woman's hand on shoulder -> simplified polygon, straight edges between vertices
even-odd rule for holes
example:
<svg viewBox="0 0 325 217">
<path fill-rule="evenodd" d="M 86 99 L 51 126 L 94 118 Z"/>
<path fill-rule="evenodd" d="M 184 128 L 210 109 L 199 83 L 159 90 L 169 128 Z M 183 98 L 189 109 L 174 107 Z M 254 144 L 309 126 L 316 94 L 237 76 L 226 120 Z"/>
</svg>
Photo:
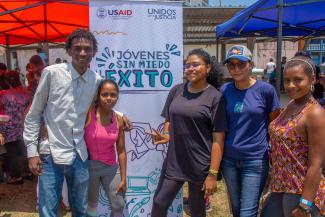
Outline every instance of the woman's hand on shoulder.
<svg viewBox="0 0 325 217">
<path fill-rule="evenodd" d="M 123 130 L 128 131 L 130 131 L 133 127 L 133 125 L 131 121 L 124 115 L 122 116 L 123 126 Z"/>
</svg>

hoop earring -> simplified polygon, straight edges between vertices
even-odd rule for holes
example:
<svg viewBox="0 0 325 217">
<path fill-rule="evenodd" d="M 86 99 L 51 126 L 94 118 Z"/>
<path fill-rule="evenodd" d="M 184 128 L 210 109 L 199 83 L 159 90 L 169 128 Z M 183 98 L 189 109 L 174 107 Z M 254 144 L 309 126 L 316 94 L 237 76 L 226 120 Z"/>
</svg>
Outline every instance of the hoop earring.
<svg viewBox="0 0 325 217">
<path fill-rule="evenodd" d="M 315 85 L 311 84 L 311 90 L 310 88 L 311 92 L 314 92 L 314 86 Z"/>
</svg>

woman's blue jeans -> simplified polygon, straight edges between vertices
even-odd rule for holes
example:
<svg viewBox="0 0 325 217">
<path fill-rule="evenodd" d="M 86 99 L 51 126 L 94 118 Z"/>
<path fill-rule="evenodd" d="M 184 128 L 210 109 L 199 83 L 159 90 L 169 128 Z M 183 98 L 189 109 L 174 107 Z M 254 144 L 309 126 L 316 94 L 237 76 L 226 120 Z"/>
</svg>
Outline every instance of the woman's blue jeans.
<svg viewBox="0 0 325 217">
<path fill-rule="evenodd" d="M 225 180 L 230 198 L 232 212 L 234 217 L 257 217 L 258 211 L 260 197 L 266 182 L 269 168 L 269 163 L 268 159 L 254 160 L 243 160 L 223 159 L 221 166 L 222 173 Z"/>
</svg>

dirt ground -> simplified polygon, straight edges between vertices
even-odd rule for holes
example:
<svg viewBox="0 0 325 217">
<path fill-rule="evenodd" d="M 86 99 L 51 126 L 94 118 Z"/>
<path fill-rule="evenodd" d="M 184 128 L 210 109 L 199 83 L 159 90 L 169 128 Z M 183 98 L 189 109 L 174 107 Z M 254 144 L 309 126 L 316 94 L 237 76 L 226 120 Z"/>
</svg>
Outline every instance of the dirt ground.
<svg viewBox="0 0 325 217">
<path fill-rule="evenodd" d="M 9 185 L 4 183 L 0 183 L 0 217 L 35 217 L 39 216 L 35 209 L 36 205 L 36 181 L 25 180 L 24 185 Z M 228 206 L 228 202 L 227 197 L 225 191 L 225 186 L 223 182 L 218 182 L 218 190 L 216 194 L 212 196 L 211 200 L 212 204 L 212 211 L 208 213 L 207 217 L 230 217 Z M 65 212 L 61 206 L 58 217 L 71 217 L 71 212 Z M 184 217 L 188 217 L 188 211 L 185 207 Z M 184 195 L 186 191 L 186 185 L 184 189 Z"/>
</svg>

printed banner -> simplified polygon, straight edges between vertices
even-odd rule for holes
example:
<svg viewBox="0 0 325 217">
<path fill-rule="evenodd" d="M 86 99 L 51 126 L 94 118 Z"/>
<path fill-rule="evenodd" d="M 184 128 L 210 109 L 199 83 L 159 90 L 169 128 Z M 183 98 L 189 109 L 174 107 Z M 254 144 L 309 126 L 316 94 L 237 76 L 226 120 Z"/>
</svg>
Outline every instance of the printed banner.
<svg viewBox="0 0 325 217">
<path fill-rule="evenodd" d="M 169 91 L 174 85 L 182 82 L 183 72 L 183 43 L 182 4 L 178 2 L 108 1 L 90 0 L 90 28 L 99 42 L 98 51 L 91 64 L 91 68 L 105 78 L 115 80 L 120 88 L 120 95 L 117 110 L 122 112 L 134 123 L 134 128 L 126 134 L 127 164 L 127 181 L 126 204 L 123 216 L 138 217 L 145 217 L 150 216 L 154 193 L 158 183 L 162 164 L 167 152 L 168 144 L 160 145 L 153 145 L 151 137 L 148 133 L 154 128 L 161 132 L 163 120 L 160 115 Z M 179 191 L 173 204 L 169 209 L 168 216 L 183 216 L 182 193 Z M 109 216 L 110 204 L 105 192 L 101 189 L 99 198 L 100 204 L 98 208 L 99 216 Z"/>
</svg>

